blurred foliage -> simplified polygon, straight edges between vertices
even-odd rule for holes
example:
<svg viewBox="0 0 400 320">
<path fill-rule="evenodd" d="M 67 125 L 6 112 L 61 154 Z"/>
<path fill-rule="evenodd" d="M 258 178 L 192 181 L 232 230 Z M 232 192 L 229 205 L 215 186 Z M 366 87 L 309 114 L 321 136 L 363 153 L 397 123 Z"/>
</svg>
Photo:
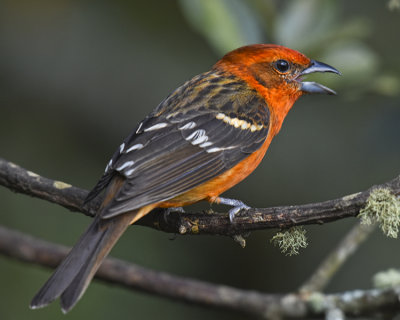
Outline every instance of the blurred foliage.
<svg viewBox="0 0 400 320">
<path fill-rule="evenodd" d="M 262 0 L 256 0 L 245 2 L 238 0 L 179 0 L 189 23 L 205 37 L 210 44 L 218 53 L 222 54 L 240 46 L 253 43 L 277 43 L 304 52 L 308 55 L 335 66 L 342 72 L 343 78 L 334 77 L 328 78 L 324 75 L 324 83 L 335 88 L 345 87 L 352 90 L 347 90 L 352 99 L 368 91 L 389 96 L 398 95 L 400 91 L 400 80 L 388 70 L 382 70 L 380 58 L 367 42 L 373 27 L 373 20 L 365 17 L 354 17 L 343 21 L 339 2 L 334 0 L 298 0 L 294 1 Z M 390 1 L 390 8 L 395 8 L 398 2 Z M 317 81 L 322 75 L 312 75 Z"/>
<path fill-rule="evenodd" d="M 180 2 L 183 10 L 188 20 L 196 30 L 203 34 L 210 43 L 218 52 L 222 54 L 232 50 L 245 44 L 257 43 L 261 43 L 263 39 L 260 26 L 258 26 L 257 21 L 254 17 L 254 13 L 246 3 L 240 0 L 192 0 L 188 1 L 182 0 Z"/>
<path fill-rule="evenodd" d="M 389 0 L 388 4 L 388 8 L 391 10 L 400 10 L 400 0 Z"/>
</svg>

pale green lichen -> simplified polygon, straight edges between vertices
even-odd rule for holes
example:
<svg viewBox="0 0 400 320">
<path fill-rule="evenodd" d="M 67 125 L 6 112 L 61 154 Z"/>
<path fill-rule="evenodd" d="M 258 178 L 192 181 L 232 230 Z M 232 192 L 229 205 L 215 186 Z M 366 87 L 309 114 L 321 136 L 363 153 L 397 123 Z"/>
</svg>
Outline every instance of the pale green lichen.
<svg viewBox="0 0 400 320">
<path fill-rule="evenodd" d="M 375 288 L 380 289 L 385 289 L 389 288 L 398 287 L 400 286 L 400 270 L 394 269 L 388 269 L 390 270 L 380 272 L 374 275 L 373 280 L 372 278 L 373 285 Z"/>
<path fill-rule="evenodd" d="M 364 208 L 360 210 L 359 216 L 361 220 L 361 223 L 369 225 L 375 222 L 377 222 L 384 233 L 387 237 L 397 238 L 399 230 L 400 224 L 400 200 L 394 195 L 393 195 L 389 189 L 377 188 L 371 192 L 369 197 Z"/>
<path fill-rule="evenodd" d="M 274 245 L 279 247 L 282 253 L 290 256 L 299 254 L 299 248 L 306 248 L 308 244 L 307 242 L 306 231 L 302 226 L 296 226 L 282 232 L 278 232 L 271 240 Z"/>
</svg>

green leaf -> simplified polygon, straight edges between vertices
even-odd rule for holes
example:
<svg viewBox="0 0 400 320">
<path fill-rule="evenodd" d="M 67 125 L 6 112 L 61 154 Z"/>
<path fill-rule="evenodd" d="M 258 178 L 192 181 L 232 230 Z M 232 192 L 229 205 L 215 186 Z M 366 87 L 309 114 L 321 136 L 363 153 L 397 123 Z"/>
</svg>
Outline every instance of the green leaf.
<svg viewBox="0 0 400 320">
<path fill-rule="evenodd" d="M 203 35 L 212 46 L 219 54 L 223 54 L 238 47 L 248 44 L 263 42 L 263 39 L 260 28 L 257 22 L 257 18 L 250 9 L 243 1 L 237 0 L 179 0 L 185 16 L 189 22 L 199 33 Z"/>
<path fill-rule="evenodd" d="M 320 43 L 326 36 L 336 16 L 336 7 L 335 3 L 331 1 L 309 0 L 298 0 L 294 1 L 288 2 L 286 6 L 278 17 L 276 24 L 276 29 L 275 38 L 279 44 L 294 48 L 300 51 L 308 51 Z"/>
<path fill-rule="evenodd" d="M 360 42 L 352 41 L 353 42 L 337 43 L 328 49 L 325 56 L 326 60 L 338 67 L 347 77 L 358 78 L 355 80 L 360 80 L 373 74 L 378 69 L 378 57 L 373 51 L 364 44 Z"/>
</svg>

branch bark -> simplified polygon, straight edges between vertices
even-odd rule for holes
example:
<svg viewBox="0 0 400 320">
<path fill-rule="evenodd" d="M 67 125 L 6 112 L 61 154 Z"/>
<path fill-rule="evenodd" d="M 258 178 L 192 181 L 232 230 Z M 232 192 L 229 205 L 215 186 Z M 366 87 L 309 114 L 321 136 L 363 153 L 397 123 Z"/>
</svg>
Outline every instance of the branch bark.
<svg viewBox="0 0 400 320">
<path fill-rule="evenodd" d="M 325 295 L 321 294 L 314 295 L 290 294 L 268 294 L 234 288 L 229 286 L 217 285 L 154 271 L 113 258 L 107 258 L 98 271 L 96 278 L 111 284 L 117 285 L 131 289 L 138 290 L 180 301 L 211 307 L 215 307 L 271 319 L 277 319 L 285 317 L 296 318 L 305 318 L 315 316 L 320 316 L 328 312 L 333 308 L 338 308 L 348 315 L 352 316 L 369 315 L 381 312 L 398 311 L 400 307 L 400 289 L 349 291 L 341 293 Z M 59 264 L 69 250 L 67 247 L 50 243 L 0 226 L 0 253 L 23 262 L 31 263 L 53 268 Z"/>
<path fill-rule="evenodd" d="M 314 224 L 321 224 L 344 218 L 357 216 L 360 210 L 364 205 L 371 191 L 375 188 L 389 188 L 393 194 L 400 195 L 400 175 L 394 179 L 381 185 L 373 186 L 367 190 L 328 201 L 310 204 L 264 208 L 243 209 L 236 215 L 233 224 L 229 219 L 228 213 L 213 213 L 209 214 L 199 213 L 182 213 L 178 211 L 171 211 L 167 216 L 164 210 L 155 210 L 137 222 L 137 224 L 153 228 L 170 233 L 185 234 L 214 234 L 232 236 L 268 228 L 289 228 L 297 225 Z M 80 212 L 93 217 L 100 203 L 99 199 L 84 207 L 82 203 L 89 191 L 69 185 L 63 182 L 57 181 L 40 176 L 17 165 L 0 158 L 0 184 L 14 191 L 43 199 L 60 205 L 72 211 Z"/>
</svg>

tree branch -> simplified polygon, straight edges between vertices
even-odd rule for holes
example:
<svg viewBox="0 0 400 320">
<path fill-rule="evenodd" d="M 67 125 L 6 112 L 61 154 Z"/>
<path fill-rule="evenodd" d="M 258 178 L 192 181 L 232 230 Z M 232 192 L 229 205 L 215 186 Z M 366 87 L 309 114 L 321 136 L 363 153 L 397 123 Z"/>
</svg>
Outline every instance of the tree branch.
<svg viewBox="0 0 400 320">
<path fill-rule="evenodd" d="M 150 214 L 139 220 L 137 224 L 172 233 L 185 234 L 214 234 L 231 236 L 257 230 L 269 228 L 287 228 L 298 225 L 311 224 L 320 224 L 348 217 L 355 217 L 364 205 L 371 191 L 375 188 L 389 188 L 393 194 L 400 194 L 400 175 L 394 179 L 381 185 L 376 185 L 365 191 L 323 202 L 303 205 L 286 206 L 266 208 L 252 208 L 247 210 L 243 209 L 235 217 L 234 222 L 230 223 L 228 213 L 214 213 L 210 214 L 198 213 L 184 213 L 173 211 L 166 215 L 164 210 L 155 210 Z M 101 200 L 94 201 L 88 206 L 83 207 L 83 203 L 88 191 L 57 181 L 42 177 L 17 165 L 0 158 L 0 184 L 14 191 L 43 199 L 60 205 L 72 211 L 78 211 L 90 216 L 94 215 Z"/>
<path fill-rule="evenodd" d="M 385 312 L 400 308 L 398 289 L 379 290 L 353 291 L 329 295 L 304 293 L 283 295 L 277 294 L 264 294 L 259 292 L 242 290 L 227 286 L 216 285 L 191 279 L 174 276 L 165 273 L 152 271 L 120 260 L 108 258 L 100 268 L 97 277 L 107 282 L 186 302 L 238 311 L 268 318 L 293 317 L 301 318 L 333 312 L 338 308 L 349 315 L 372 314 L 380 311 Z M 329 201 L 306 205 L 244 210 L 235 217 L 234 223 L 230 223 L 228 214 L 212 213 L 214 214 L 172 212 L 166 216 L 162 210 L 155 211 L 145 219 L 140 219 L 140 224 L 164 231 L 185 234 L 221 234 L 230 236 L 264 228 L 285 228 L 301 224 L 322 223 L 357 215 L 371 192 L 375 187 L 388 188 L 396 195 L 400 194 L 400 176 L 390 182 L 370 188 L 366 191 Z M 59 204 L 73 211 L 79 211 L 93 217 L 101 200 L 94 201 L 89 207 L 82 207 L 83 201 L 88 192 L 61 182 L 42 177 L 0 158 L 0 184 L 14 191 L 19 192 Z M 0 226 L 0 253 L 19 260 L 55 268 L 69 251 L 66 247 L 49 243 Z"/>
<path fill-rule="evenodd" d="M 366 225 L 358 222 L 346 235 L 332 252 L 328 255 L 309 279 L 300 287 L 299 291 L 305 293 L 315 292 L 316 291 L 321 292 L 326 286 L 334 275 L 347 260 L 369 236 L 376 228 L 376 224 Z"/>
<path fill-rule="evenodd" d="M 340 308 L 345 314 L 354 316 L 367 315 L 399 309 L 400 305 L 399 298 L 400 290 L 395 289 L 379 290 L 351 291 L 335 294 L 325 295 L 321 294 L 313 295 L 291 294 L 286 295 L 278 294 L 267 294 L 224 286 L 171 275 L 166 273 L 149 270 L 136 265 L 113 258 L 106 258 L 95 277 L 106 282 L 131 289 L 143 291 L 176 300 L 190 303 L 236 311 L 251 315 L 274 319 L 285 317 L 300 318 L 322 315 L 334 307 Z M 53 268 L 59 264 L 69 250 L 67 247 L 50 243 L 0 226 L 0 253 L 21 261 Z"/>
</svg>

